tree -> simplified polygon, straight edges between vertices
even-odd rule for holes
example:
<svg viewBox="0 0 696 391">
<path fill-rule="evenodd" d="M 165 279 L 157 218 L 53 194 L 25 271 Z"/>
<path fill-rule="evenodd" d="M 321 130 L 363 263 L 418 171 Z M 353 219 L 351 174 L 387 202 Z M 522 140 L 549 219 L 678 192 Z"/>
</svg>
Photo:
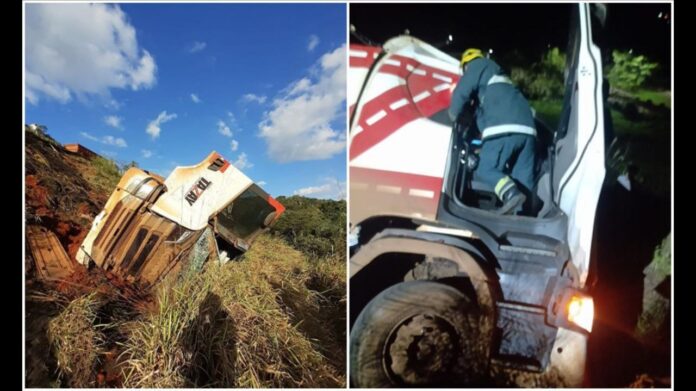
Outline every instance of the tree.
<svg viewBox="0 0 696 391">
<path fill-rule="evenodd" d="M 526 96 L 532 99 L 540 99 L 544 100 L 553 99 L 559 99 L 563 97 L 564 85 L 564 70 L 567 56 L 556 47 L 548 50 L 539 61 L 528 67 L 515 67 L 511 69 L 510 77 L 518 86 Z"/>
<path fill-rule="evenodd" d="M 608 78 L 612 86 L 629 91 L 637 89 L 642 86 L 647 79 L 652 75 L 654 70 L 658 67 L 657 63 L 650 62 L 646 56 L 640 55 L 635 55 L 630 51 L 621 52 L 623 51 L 614 50 L 612 53 L 613 63 L 608 73 Z"/>
<path fill-rule="evenodd" d="M 346 204 L 344 200 L 339 201 L 307 198 L 300 196 L 285 197 L 281 196 L 276 199 L 286 207 L 286 211 L 272 229 L 273 232 L 282 236 L 297 249 L 313 256 L 323 257 L 334 256 L 345 257 L 346 225 L 345 227 Z"/>
<path fill-rule="evenodd" d="M 131 163 L 124 164 L 121 168 L 122 172 L 124 172 L 133 167 L 139 167 L 138 163 L 134 161 L 129 162 Z"/>
</svg>

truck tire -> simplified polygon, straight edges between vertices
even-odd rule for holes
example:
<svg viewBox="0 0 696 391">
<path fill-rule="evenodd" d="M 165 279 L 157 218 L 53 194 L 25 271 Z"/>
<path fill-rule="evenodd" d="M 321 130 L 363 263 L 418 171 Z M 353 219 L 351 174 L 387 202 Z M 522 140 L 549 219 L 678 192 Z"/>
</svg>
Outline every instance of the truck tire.
<svg viewBox="0 0 696 391">
<path fill-rule="evenodd" d="M 370 301 L 357 318 L 351 333 L 350 365 L 352 386 L 373 388 L 386 387 L 446 387 L 478 384 L 486 371 L 489 340 L 480 330 L 481 318 L 474 298 L 470 298 L 454 287 L 433 281 L 408 281 L 389 287 Z"/>
</svg>

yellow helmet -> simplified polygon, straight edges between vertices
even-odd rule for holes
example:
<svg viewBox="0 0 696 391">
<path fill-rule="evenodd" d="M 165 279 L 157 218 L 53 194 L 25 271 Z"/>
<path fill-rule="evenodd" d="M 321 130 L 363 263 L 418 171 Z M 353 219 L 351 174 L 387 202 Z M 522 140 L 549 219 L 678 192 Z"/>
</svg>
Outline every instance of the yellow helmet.
<svg viewBox="0 0 696 391">
<path fill-rule="evenodd" d="M 483 54 L 481 50 L 476 48 L 469 48 L 464 51 L 462 55 L 460 64 L 462 66 L 476 58 L 484 58 Z"/>
</svg>

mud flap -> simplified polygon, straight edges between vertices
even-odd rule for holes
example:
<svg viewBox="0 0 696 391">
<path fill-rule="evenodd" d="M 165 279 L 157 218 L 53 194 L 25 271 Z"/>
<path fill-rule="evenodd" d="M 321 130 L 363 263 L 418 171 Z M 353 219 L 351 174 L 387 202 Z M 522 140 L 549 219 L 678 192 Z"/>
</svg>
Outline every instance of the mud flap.
<svg viewBox="0 0 696 391">
<path fill-rule="evenodd" d="M 31 225 L 26 227 L 27 240 L 37 272 L 37 276 L 42 279 L 50 280 L 61 279 L 70 275 L 74 269 L 74 264 L 69 258 L 55 234 L 43 227 L 35 225 Z"/>
</svg>

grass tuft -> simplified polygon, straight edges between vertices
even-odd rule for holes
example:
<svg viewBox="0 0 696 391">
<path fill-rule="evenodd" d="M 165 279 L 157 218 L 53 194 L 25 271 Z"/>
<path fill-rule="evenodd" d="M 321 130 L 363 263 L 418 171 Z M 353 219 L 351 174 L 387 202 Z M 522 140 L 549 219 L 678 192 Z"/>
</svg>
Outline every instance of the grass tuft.
<svg viewBox="0 0 696 391">
<path fill-rule="evenodd" d="M 97 312 L 101 304 L 95 292 L 81 297 L 69 303 L 62 312 L 48 323 L 48 337 L 54 353 L 59 371 L 59 378 L 65 379 L 70 387 L 93 387 L 95 376 L 94 372 L 104 343 L 103 336 L 99 329 L 104 326 L 96 324 Z"/>
</svg>

